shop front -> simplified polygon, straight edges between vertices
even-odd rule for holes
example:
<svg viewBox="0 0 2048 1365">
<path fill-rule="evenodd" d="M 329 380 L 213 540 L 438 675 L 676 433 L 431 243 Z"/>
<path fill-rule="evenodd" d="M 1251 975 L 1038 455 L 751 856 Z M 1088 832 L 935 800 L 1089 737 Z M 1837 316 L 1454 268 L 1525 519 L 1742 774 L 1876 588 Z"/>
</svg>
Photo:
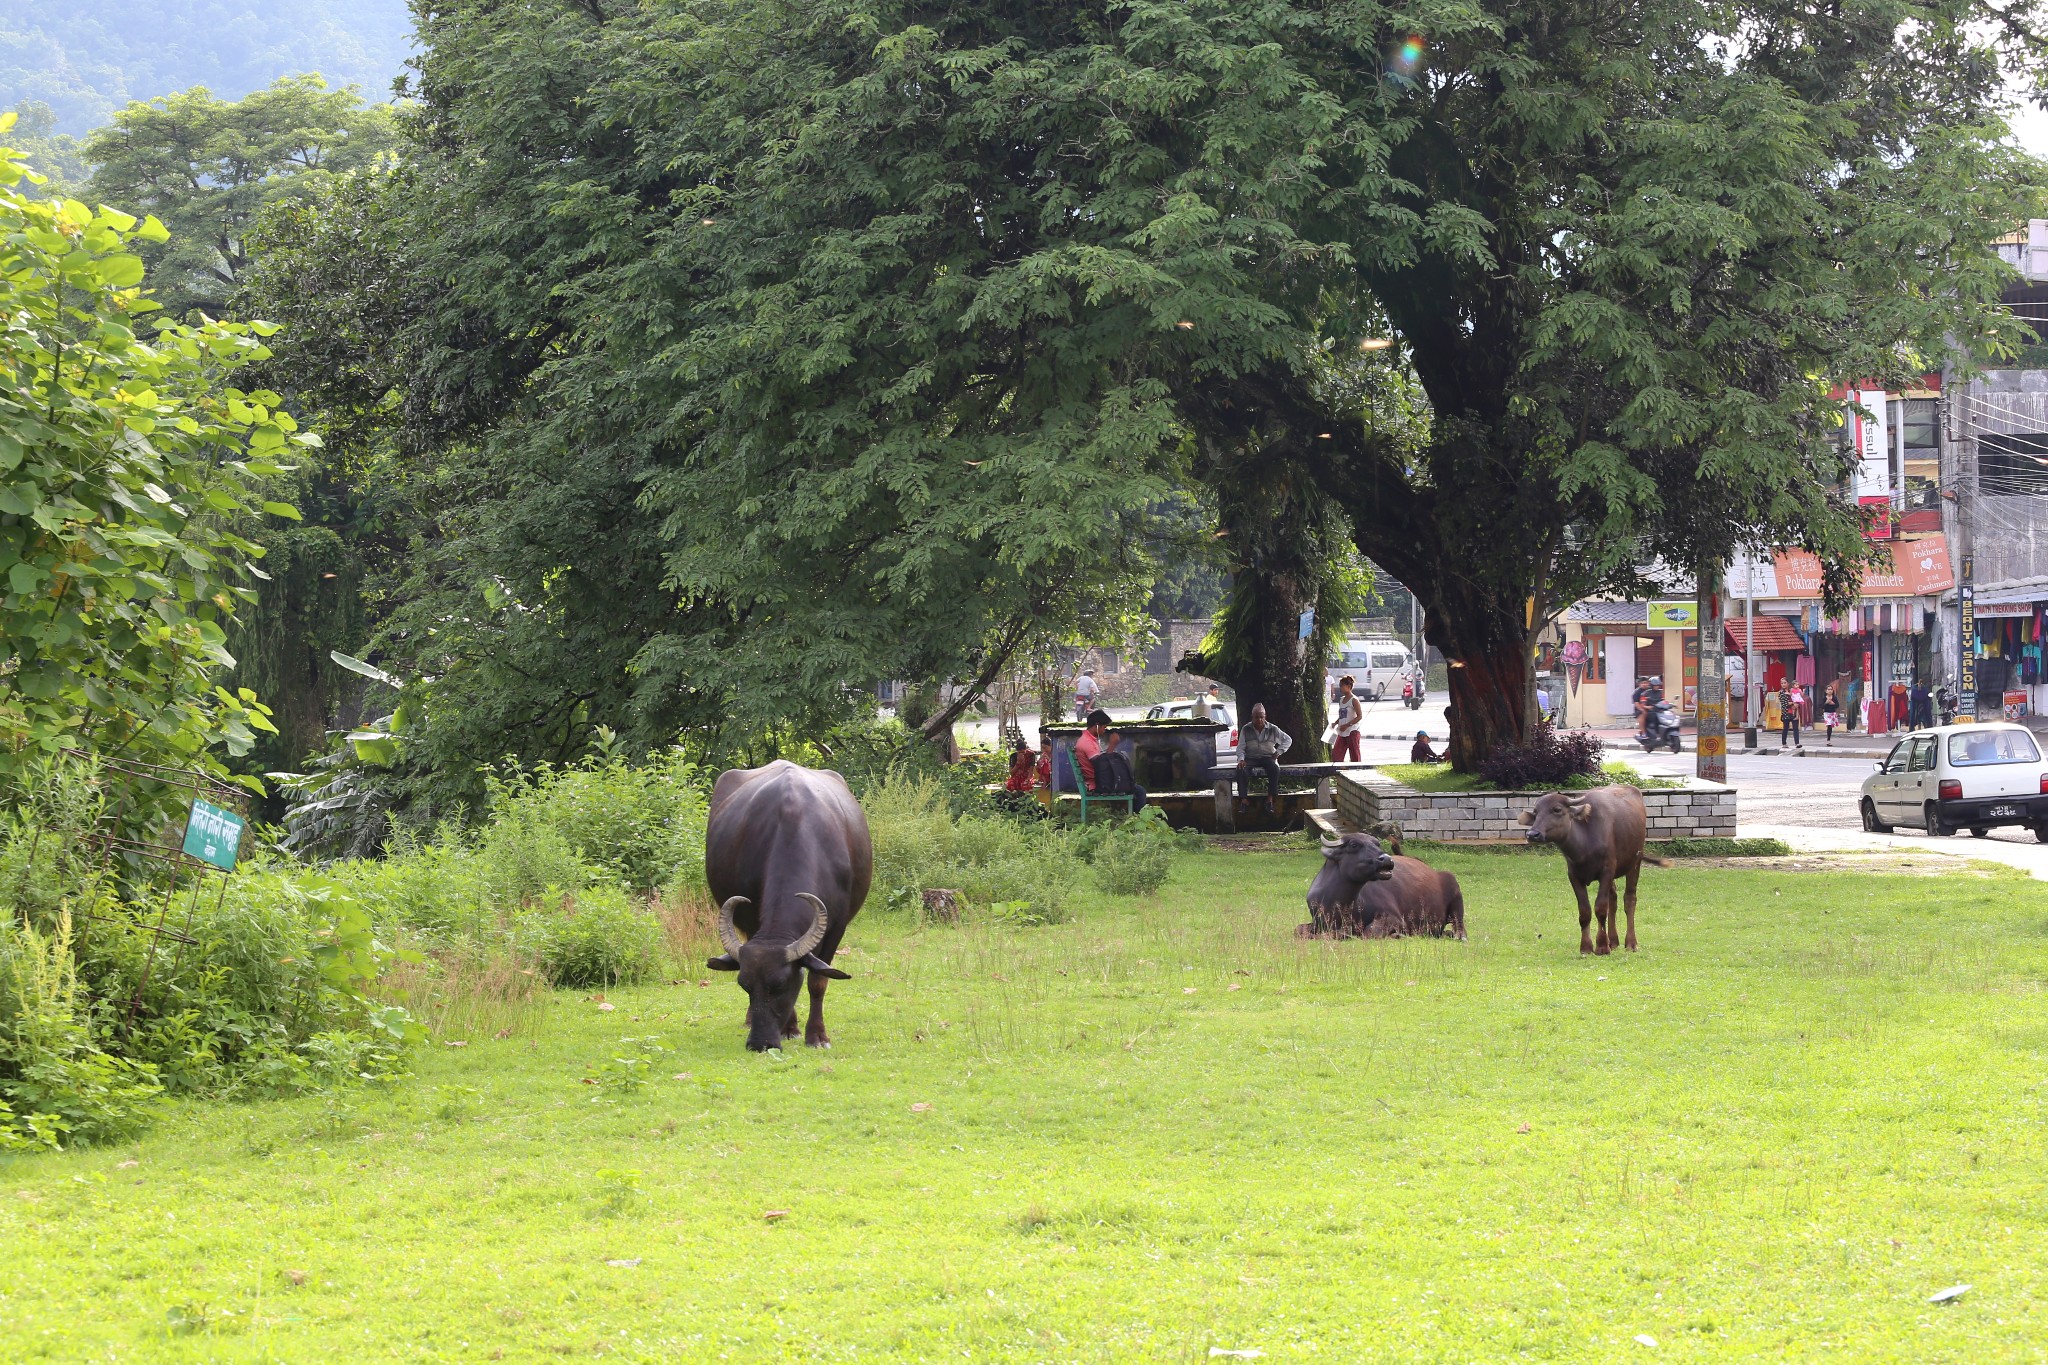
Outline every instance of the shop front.
<svg viewBox="0 0 2048 1365">
<path fill-rule="evenodd" d="M 1978 602 L 1975 607 L 1974 649 L 1978 704 L 1976 714 L 1981 720 L 2002 717 L 2018 721 L 2030 715 L 2048 714 L 2048 667 L 2044 667 L 2044 649 L 2048 649 L 2048 598 L 2035 601 Z"/>
<path fill-rule="evenodd" d="M 1794 681 L 1807 693 L 1805 722 L 1819 716 L 1827 689 L 1832 685 L 1846 728 L 1880 734 L 1909 725 L 1911 692 L 1915 685 L 1933 686 L 1937 671 L 1934 635 L 1938 594 L 1954 585 L 1944 537 L 1934 535 L 1889 546 L 1892 562 L 1866 570 L 1858 603 L 1847 614 L 1827 615 L 1820 604 L 1821 568 L 1817 557 L 1798 551 L 1776 553 L 1770 560 L 1738 563 L 1729 574 L 1728 649 L 1737 655 L 1745 651 L 1749 615 L 1758 620 L 1758 676 L 1745 679 L 1745 703 L 1762 724 L 1764 695 Z"/>
<path fill-rule="evenodd" d="M 1557 652 L 1563 690 L 1563 723 L 1568 727 L 1610 728 L 1634 723 L 1634 695 L 1639 687 L 1651 682 L 1690 716 L 1696 703 L 1698 668 L 1698 631 L 1692 627 L 1694 604 L 1687 602 L 1628 602 L 1589 600 L 1572 605 L 1559 623 L 1564 639 Z"/>
</svg>

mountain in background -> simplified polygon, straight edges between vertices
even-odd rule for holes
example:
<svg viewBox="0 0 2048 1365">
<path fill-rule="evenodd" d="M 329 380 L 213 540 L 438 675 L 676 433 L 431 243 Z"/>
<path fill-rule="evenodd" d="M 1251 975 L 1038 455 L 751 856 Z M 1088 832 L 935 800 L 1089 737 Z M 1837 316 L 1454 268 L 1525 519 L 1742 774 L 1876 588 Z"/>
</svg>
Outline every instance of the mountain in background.
<svg viewBox="0 0 2048 1365">
<path fill-rule="evenodd" d="M 131 100 L 146 100 L 201 84 L 222 99 L 236 100 L 284 75 L 317 70 L 333 85 L 360 84 L 367 99 L 384 99 L 410 51 L 411 15 L 406 0 L 151 0 L 147 3 L 90 7 L 20 4 L 0 12 L 0 111 L 33 99 L 53 109 L 57 132 L 83 135 Z"/>
</svg>

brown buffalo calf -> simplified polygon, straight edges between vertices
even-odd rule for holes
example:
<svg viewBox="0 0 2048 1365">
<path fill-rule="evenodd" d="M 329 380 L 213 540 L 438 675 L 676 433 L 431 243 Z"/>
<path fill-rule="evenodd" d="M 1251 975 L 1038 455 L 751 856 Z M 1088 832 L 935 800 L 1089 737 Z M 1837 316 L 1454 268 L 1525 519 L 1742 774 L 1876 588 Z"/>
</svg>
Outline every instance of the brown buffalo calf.
<svg viewBox="0 0 2048 1365">
<path fill-rule="evenodd" d="M 1520 817 L 1530 843 L 1551 842 L 1561 849 L 1578 903 L 1582 953 L 1606 954 L 1624 944 L 1618 929 L 1616 879 L 1625 879 L 1624 901 L 1628 923 L 1625 946 L 1632 951 L 1638 948 L 1635 924 L 1638 879 L 1643 861 L 1663 866 L 1663 860 L 1645 857 L 1646 814 L 1641 792 L 1633 786 L 1615 785 L 1580 793 L 1548 792 Z M 1597 899 L 1589 906 L 1586 887 L 1598 881 Z M 1598 913 L 1598 939 L 1588 937 L 1588 927 Z"/>
<path fill-rule="evenodd" d="M 1375 938 L 1427 935 L 1466 937 L 1462 894 L 1456 878 L 1412 858 L 1390 856 L 1372 835 L 1354 833 L 1337 840 L 1322 840 L 1324 862 L 1307 895 L 1312 922 L 1297 927 L 1297 936 L 1305 938 Z"/>
</svg>

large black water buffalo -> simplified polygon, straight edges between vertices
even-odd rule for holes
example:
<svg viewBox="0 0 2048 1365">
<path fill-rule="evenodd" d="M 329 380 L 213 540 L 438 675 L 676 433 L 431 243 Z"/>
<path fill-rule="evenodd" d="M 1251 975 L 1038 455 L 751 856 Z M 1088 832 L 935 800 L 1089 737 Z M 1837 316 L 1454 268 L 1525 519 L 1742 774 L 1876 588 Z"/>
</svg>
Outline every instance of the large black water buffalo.
<svg viewBox="0 0 2048 1365">
<path fill-rule="evenodd" d="M 863 904 L 872 880 L 872 846 L 866 817 L 838 772 L 812 770 L 779 760 L 756 770 L 727 770 L 717 779 L 711 801 L 706 843 L 706 877 L 713 898 L 721 903 L 717 932 L 726 951 L 707 963 L 713 970 L 734 971 L 749 998 L 747 1048 L 758 1051 L 776 1047 L 797 1033 L 796 999 L 804 971 L 808 971 L 811 1005 L 804 1038 L 810 1046 L 830 1047 L 821 1007 L 829 979 L 848 979 L 848 974 L 830 965 L 848 925 Z"/>
<path fill-rule="evenodd" d="M 1618 927 L 1616 879 L 1625 880 L 1626 947 L 1633 952 L 1638 946 L 1635 925 L 1638 880 L 1643 862 L 1664 866 L 1663 860 L 1645 856 L 1646 814 L 1641 792 L 1631 785 L 1613 785 L 1579 793 L 1547 792 L 1520 818 L 1531 843 L 1550 842 L 1564 853 L 1569 878 L 1578 902 L 1582 953 L 1606 954 L 1623 943 Z M 1587 887 L 1596 881 L 1599 887 L 1593 904 L 1589 907 Z M 1588 936 L 1588 925 L 1598 915 L 1598 938 Z"/>
<path fill-rule="evenodd" d="M 1337 840 L 1322 840 L 1324 862 L 1307 895 L 1312 922 L 1297 928 L 1298 937 L 1389 937 L 1450 934 L 1465 939 L 1462 893 L 1456 878 L 1412 858 L 1386 854 L 1378 840 L 1369 834 L 1354 833 Z"/>
</svg>

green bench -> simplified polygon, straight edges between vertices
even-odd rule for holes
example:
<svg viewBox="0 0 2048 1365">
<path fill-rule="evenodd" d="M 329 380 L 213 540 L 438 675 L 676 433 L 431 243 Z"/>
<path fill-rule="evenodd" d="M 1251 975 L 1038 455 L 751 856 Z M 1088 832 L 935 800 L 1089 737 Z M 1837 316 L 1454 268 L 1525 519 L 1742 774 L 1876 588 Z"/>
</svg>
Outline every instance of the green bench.
<svg viewBox="0 0 2048 1365">
<path fill-rule="evenodd" d="M 1130 814 L 1134 798 L 1132 794 L 1098 794 L 1089 792 L 1078 761 L 1078 756 L 1072 748 L 1059 751 L 1066 758 L 1080 804 L 1080 824 L 1086 825 L 1090 805 L 1107 806 L 1121 805 L 1126 815 Z"/>
</svg>

